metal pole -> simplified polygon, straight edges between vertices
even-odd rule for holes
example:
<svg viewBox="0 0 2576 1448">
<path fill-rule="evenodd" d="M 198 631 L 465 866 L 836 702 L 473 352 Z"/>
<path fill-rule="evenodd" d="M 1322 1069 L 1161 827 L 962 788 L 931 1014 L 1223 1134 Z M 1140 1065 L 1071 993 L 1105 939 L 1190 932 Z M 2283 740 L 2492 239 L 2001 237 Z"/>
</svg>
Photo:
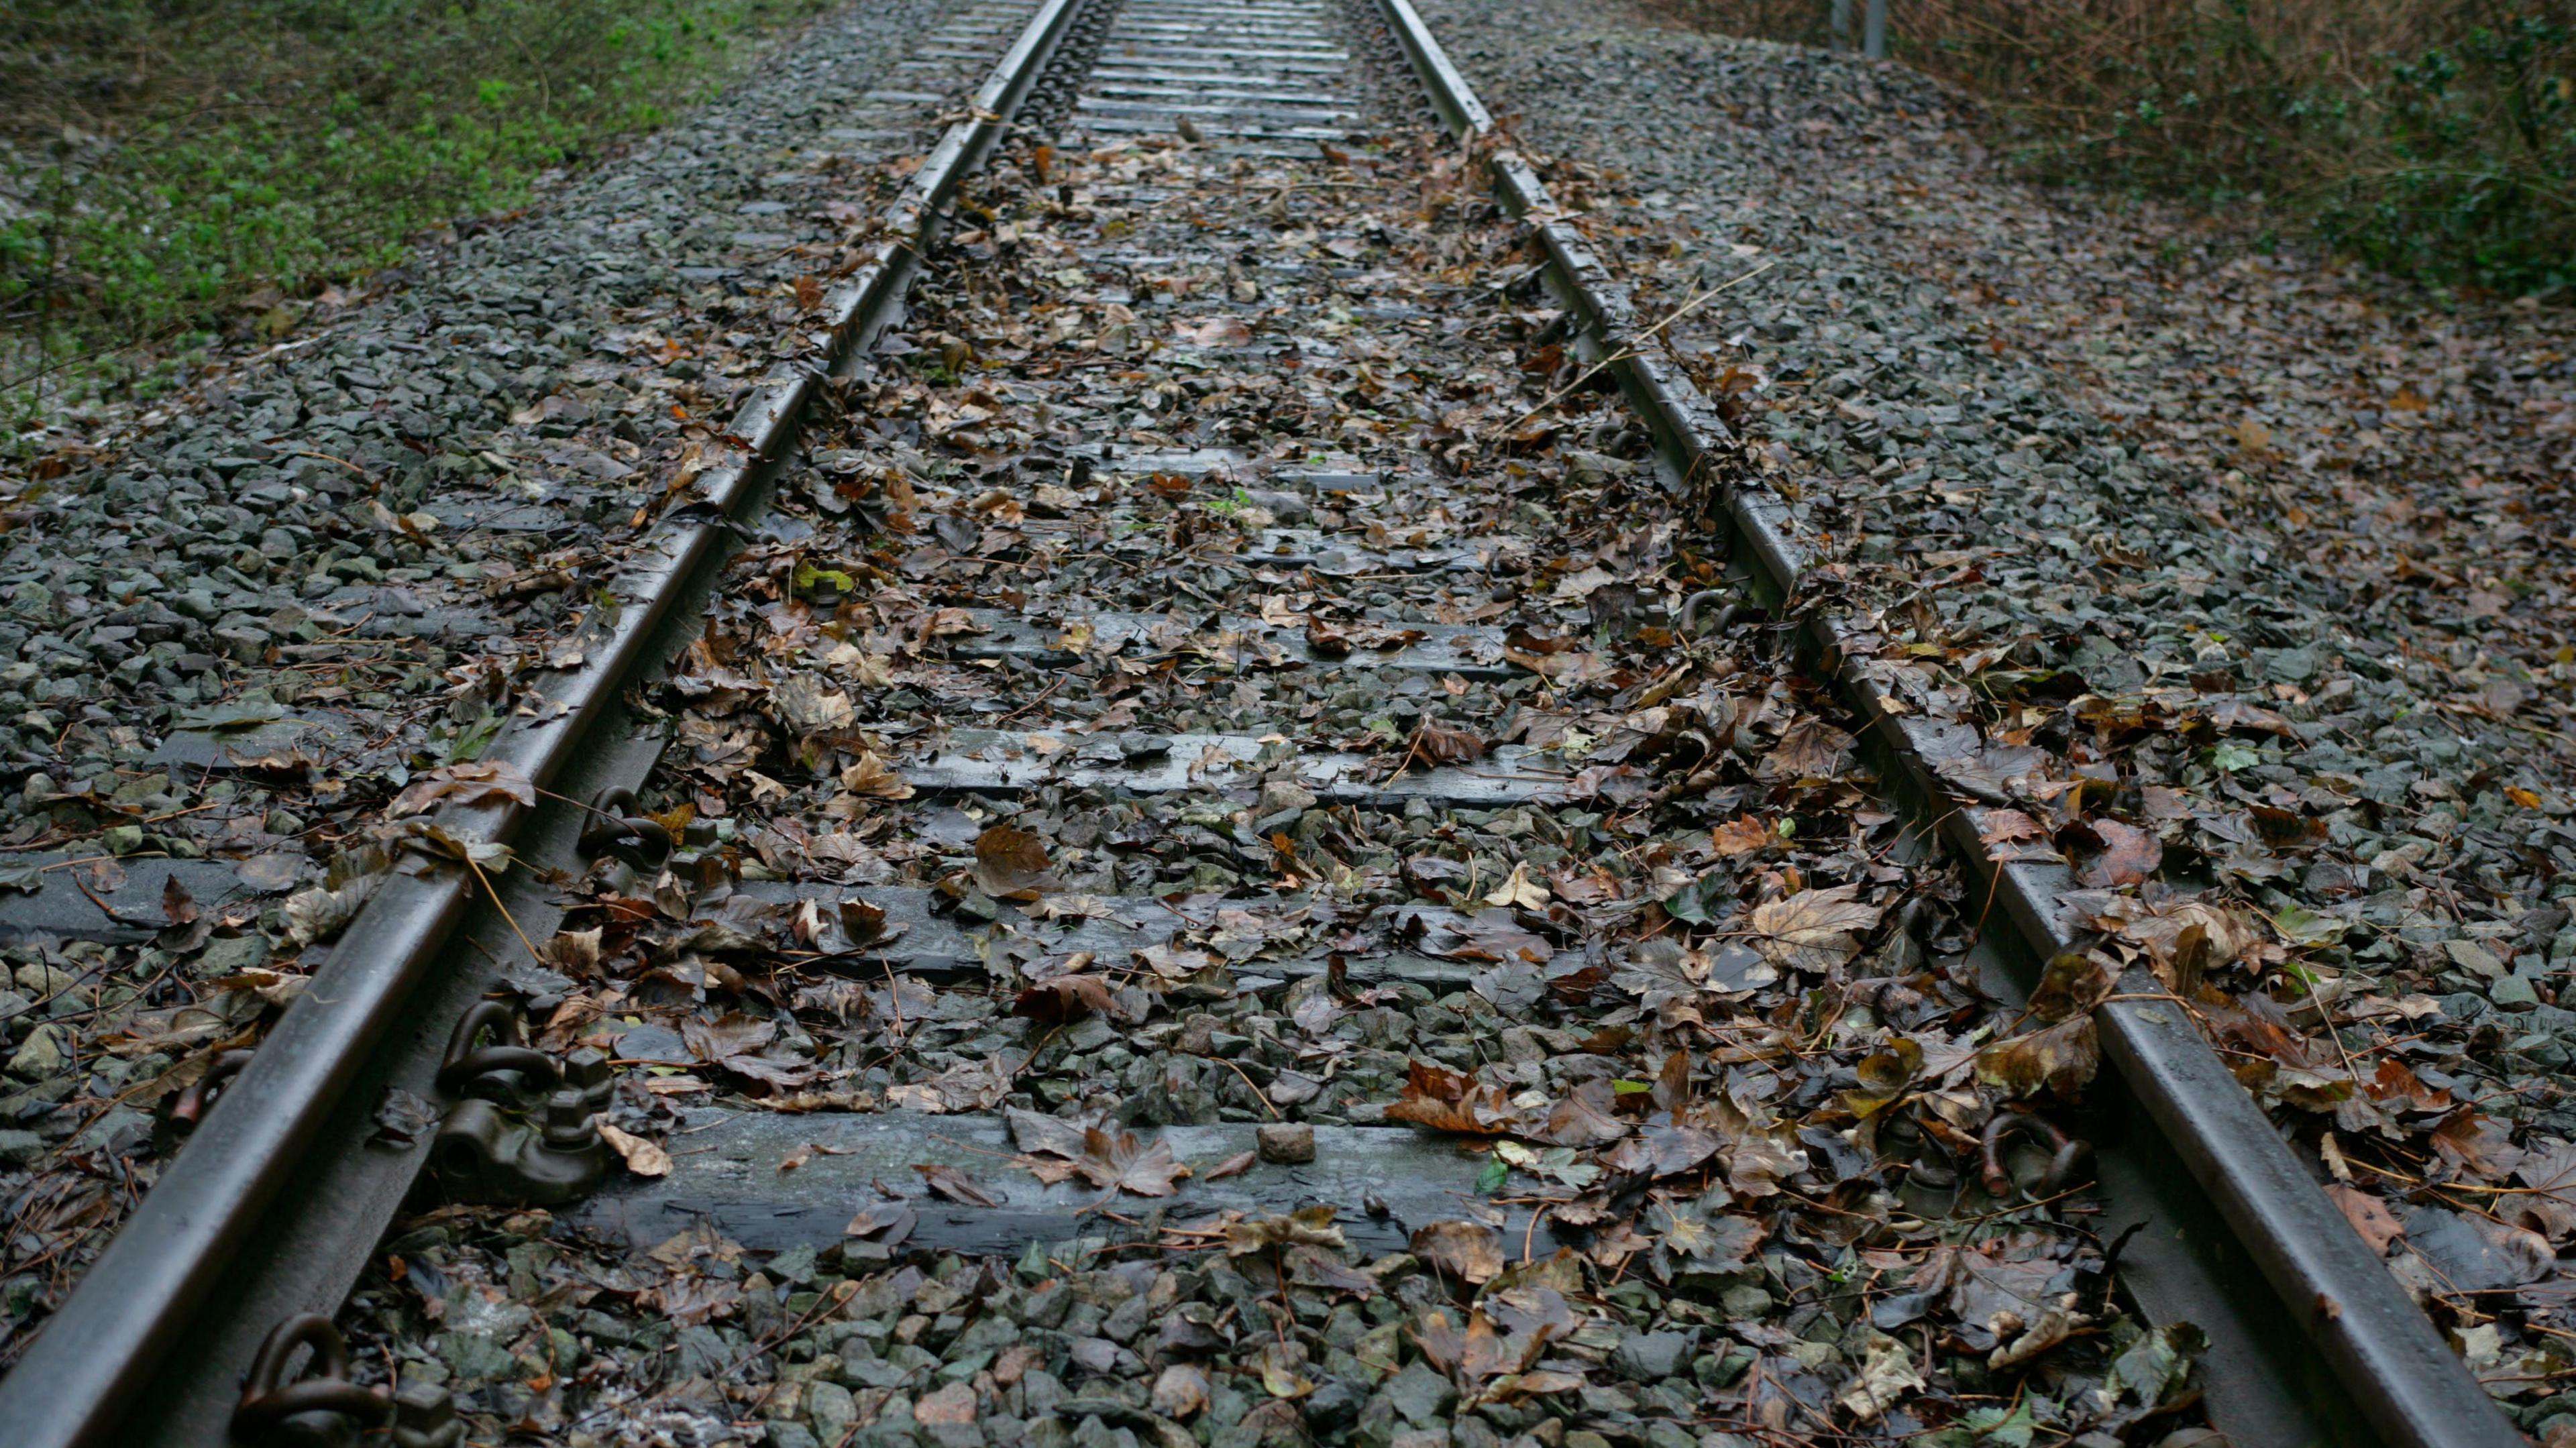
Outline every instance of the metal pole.
<svg viewBox="0 0 2576 1448">
<path fill-rule="evenodd" d="M 1871 60 L 1885 59 L 1885 40 L 1888 0 L 1868 0 L 1865 13 L 1863 53 Z"/>
<path fill-rule="evenodd" d="M 1851 0 L 1830 0 L 1829 31 L 1829 45 L 1835 49 L 1849 49 L 1851 44 Z"/>
</svg>

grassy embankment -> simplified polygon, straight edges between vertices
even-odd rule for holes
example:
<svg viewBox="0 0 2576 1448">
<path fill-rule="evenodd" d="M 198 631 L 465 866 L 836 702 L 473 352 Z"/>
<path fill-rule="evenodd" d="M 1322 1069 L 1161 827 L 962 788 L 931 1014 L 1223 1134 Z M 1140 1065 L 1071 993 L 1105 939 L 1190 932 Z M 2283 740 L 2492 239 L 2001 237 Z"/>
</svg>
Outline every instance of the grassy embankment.
<svg viewBox="0 0 2576 1448">
<path fill-rule="evenodd" d="M 547 169 L 580 164 L 618 136 L 649 128 L 715 83 L 742 38 L 821 9 L 829 0 L 242 0 L 0 0 L 0 393 L 13 428 L 93 399 L 150 393 L 214 337 L 270 334 L 290 326 L 303 300 L 401 259 L 408 240 L 455 219 L 514 207 Z"/>
</svg>

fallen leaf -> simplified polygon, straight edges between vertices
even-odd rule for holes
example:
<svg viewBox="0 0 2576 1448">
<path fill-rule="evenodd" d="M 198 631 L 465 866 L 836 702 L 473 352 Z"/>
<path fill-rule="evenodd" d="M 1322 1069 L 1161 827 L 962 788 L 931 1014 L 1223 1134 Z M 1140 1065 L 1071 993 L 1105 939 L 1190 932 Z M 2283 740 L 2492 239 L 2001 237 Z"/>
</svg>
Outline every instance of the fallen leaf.
<svg viewBox="0 0 2576 1448">
<path fill-rule="evenodd" d="M 1999 1041 L 1981 1050 L 1975 1059 L 1976 1078 L 2015 1099 L 2026 1098 L 2045 1090 L 2070 1099 L 2092 1080 L 2101 1062 L 2093 1018 L 2088 1014 L 2033 1032 Z"/>
<path fill-rule="evenodd" d="M 1256 1216 L 1229 1223 L 1225 1229 L 1227 1256 L 1239 1257 L 1274 1248 L 1302 1246 L 1342 1249 L 1348 1245 L 1343 1231 L 1335 1225 L 1336 1207 L 1321 1204 L 1297 1209 L 1291 1213 Z"/>
<path fill-rule="evenodd" d="M 2161 862 L 2162 846 L 2154 832 L 2107 818 L 2088 821 L 2090 830 L 2102 841 L 2102 849 L 2083 864 L 2079 878 L 2087 888 L 2106 889 L 2138 884 L 2152 878 Z"/>
<path fill-rule="evenodd" d="M 1712 845 L 1720 857 L 1732 857 L 1759 851 L 1779 842 L 1771 826 L 1749 815 L 1744 815 L 1720 824 L 1712 833 Z"/>
<path fill-rule="evenodd" d="M 514 766 L 504 761 L 475 761 L 444 766 L 419 775 L 386 807 L 390 818 L 423 813 L 443 802 L 474 804 L 497 798 L 511 799 L 523 806 L 532 806 L 537 798 L 534 784 Z"/>
<path fill-rule="evenodd" d="M 1109 982 L 1102 977 L 1085 974 L 1068 974 L 1033 983 L 1023 988 L 1014 999 L 1012 1015 L 1048 1024 L 1059 1024 L 1095 1013 L 1112 1011 L 1114 1003 Z"/>
<path fill-rule="evenodd" d="M 923 1176 L 926 1188 L 937 1196 L 966 1205 L 989 1208 L 1003 1206 L 1002 1199 L 957 1168 L 939 1164 L 916 1164 L 913 1169 Z"/>
<path fill-rule="evenodd" d="M 1463 1134 L 1490 1136 L 1508 1133 L 1511 1110 L 1502 1089 L 1431 1063 L 1413 1059 L 1408 1066 L 1408 1081 L 1398 1101 L 1386 1107 L 1385 1118 Z"/>
<path fill-rule="evenodd" d="M 2050 960 L 2030 997 L 2029 1006 L 2032 1014 L 2045 1023 L 2059 1022 L 2090 1010 L 2109 994 L 2118 977 L 2115 966 L 2087 949 L 2068 950 Z"/>
<path fill-rule="evenodd" d="M 1014 1107 L 1005 1113 L 1016 1145 L 1033 1160 L 1023 1162 L 1034 1175 L 1051 1184 L 1078 1174 L 1094 1185 L 1151 1197 L 1173 1195 L 1177 1180 L 1191 1176 L 1190 1168 L 1176 1159 L 1167 1140 L 1158 1137 L 1149 1143 L 1132 1132 L 1092 1127 Z"/>
<path fill-rule="evenodd" d="M 1413 1255 L 1442 1274 L 1479 1287 L 1500 1274 L 1504 1266 L 1501 1235 L 1492 1228 L 1462 1220 L 1446 1220 L 1429 1223 L 1414 1232 L 1408 1244 Z"/>
<path fill-rule="evenodd" d="M 1543 884 L 1530 878 L 1527 863 L 1515 863 L 1511 874 L 1496 891 L 1484 897 L 1484 903 L 1495 906 L 1512 907 L 1536 911 L 1545 909 L 1550 897 L 1549 889 Z"/>
<path fill-rule="evenodd" d="M 1249 345 L 1255 340 L 1251 328 L 1238 318 L 1219 316 L 1194 321 L 1175 322 L 1175 334 L 1178 340 L 1187 345 L 1202 347 L 1240 347 Z"/>
<path fill-rule="evenodd" d="M 165 881 L 162 904 L 165 918 L 170 926 L 185 926 L 196 921 L 200 914 L 199 908 L 177 874 L 173 873 Z"/>
<path fill-rule="evenodd" d="M 997 825 L 983 831 L 976 840 L 976 881 L 980 888 L 996 899 L 1031 900 L 1054 886 L 1047 874 L 1049 859 L 1043 839 L 1014 827 Z"/>
<path fill-rule="evenodd" d="M 1441 725 L 1424 715 L 1406 753 L 1403 768 L 1419 762 L 1428 767 L 1469 763 L 1482 758 L 1486 750 L 1485 741 L 1474 733 Z"/>
<path fill-rule="evenodd" d="M 655 1178 L 666 1176 L 672 1171 L 673 1161 L 664 1146 L 651 1140 L 632 1135 L 603 1119 L 598 1122 L 598 1129 L 602 1138 L 623 1160 L 629 1171 L 640 1177 Z"/>
<path fill-rule="evenodd" d="M 1800 892 L 1756 907 L 1751 915 L 1755 948 L 1780 968 L 1822 973 L 1836 968 L 1856 957 L 1863 946 L 1859 936 L 1877 925 L 1882 909 L 1858 900 L 1859 887 L 1855 884 Z"/>
<path fill-rule="evenodd" d="M 838 781 L 844 790 L 863 797 L 893 801 L 912 798 L 914 787 L 896 775 L 883 759 L 872 752 L 862 752 L 857 761 L 841 771 Z"/>
<path fill-rule="evenodd" d="M 1173 1420 L 1185 1419 L 1205 1409 L 1209 1403 L 1209 1382 L 1204 1371 L 1191 1363 L 1172 1363 L 1165 1366 L 1155 1380 L 1150 1393 L 1150 1405 L 1154 1412 Z"/>
<path fill-rule="evenodd" d="M 2389 1247 L 2403 1236 L 2403 1227 L 2381 1199 L 2370 1192 L 2339 1182 L 2329 1182 L 2324 1189 L 2375 1256 L 2385 1256 Z"/>
</svg>

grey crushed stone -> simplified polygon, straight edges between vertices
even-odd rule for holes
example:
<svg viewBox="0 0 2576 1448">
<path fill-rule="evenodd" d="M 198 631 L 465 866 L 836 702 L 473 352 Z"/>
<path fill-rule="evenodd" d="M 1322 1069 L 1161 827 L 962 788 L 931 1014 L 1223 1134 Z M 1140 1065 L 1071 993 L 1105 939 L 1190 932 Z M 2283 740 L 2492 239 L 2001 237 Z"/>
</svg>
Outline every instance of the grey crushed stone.
<svg viewBox="0 0 2576 1448">
<path fill-rule="evenodd" d="M 2267 256 L 2198 218 L 2019 184 L 1979 144 L 1973 116 L 1924 77 L 1895 66 L 1684 30 L 1650 7 L 1551 0 L 1429 1 L 1422 8 L 1453 57 L 1550 167 L 1559 198 L 1616 217 L 1592 231 L 1656 318 L 1721 285 L 1727 290 L 1671 327 L 1677 354 L 1746 433 L 1749 464 L 1790 500 L 1825 587 L 1874 631 L 1905 699 L 2046 750 L 2050 761 L 2007 796 L 2054 831 L 2076 766 L 2118 783 L 2099 811 L 2151 830 L 2164 850 L 2163 890 L 2210 891 L 2301 965 L 2341 1027 L 2332 1040 L 2305 1013 L 2276 1059 L 2364 1087 L 2341 1141 L 2412 1140 L 2439 1121 L 2482 1148 L 2430 1155 L 2472 1216 L 2496 1185 L 2546 1180 L 2576 1130 L 2566 979 L 2576 960 L 2576 708 L 2567 489 L 2576 461 L 2576 327 L 2561 308 L 2411 295 L 2291 247 Z M 2549 1260 L 2569 1229 L 2553 1198 L 2501 1229 L 2532 1235 L 2528 1327 L 2463 1312 L 2463 1350 L 2529 1428 L 2576 1405 L 2548 1335 L 2565 1330 Z M 2435 1238 L 2392 1248 L 2392 1269 L 2430 1305 L 2446 1306 Z M 2329 1170 L 2334 1118 L 2266 1096 Z M 2369 1078 L 2384 1060 L 2429 1089 L 2411 1098 Z M 2110 702 L 2075 721 L 2065 701 L 2085 692 Z M 2302 992 L 2276 972 L 2273 1005 Z"/>
<path fill-rule="evenodd" d="M 0 1170 L 0 1367 L 62 1297 L 158 1170 L 150 1110 L 228 1045 L 247 1044 L 302 985 L 300 953 L 365 898 L 323 893 L 333 845 L 417 770 L 469 753 L 501 721 L 508 677 L 544 660 L 546 644 L 613 573 L 635 516 L 689 470 L 762 369 L 806 346 L 799 293 L 853 263 L 884 161 L 920 152 L 998 54 L 1002 40 L 902 66 L 945 13 L 925 0 L 864 0 L 759 48 L 731 90 L 593 171 L 556 181 L 526 213 L 433 239 L 367 296 L 313 310 L 305 336 L 210 368 L 180 399 L 140 415 L 74 419 L 49 464 L 0 492 L 0 971 Z M 185 863 L 194 887 L 166 912 L 161 857 Z M 871 85 L 933 98 L 870 100 Z"/>
</svg>

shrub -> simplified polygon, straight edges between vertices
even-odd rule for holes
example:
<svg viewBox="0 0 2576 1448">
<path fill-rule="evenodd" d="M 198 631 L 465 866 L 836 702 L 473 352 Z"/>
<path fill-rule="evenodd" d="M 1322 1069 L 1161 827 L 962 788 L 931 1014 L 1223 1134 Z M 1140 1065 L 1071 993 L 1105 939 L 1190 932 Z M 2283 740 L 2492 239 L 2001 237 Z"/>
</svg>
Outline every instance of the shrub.
<svg viewBox="0 0 2576 1448">
<path fill-rule="evenodd" d="M 2524 291 L 2562 291 L 2576 280 L 2576 0 L 1891 0 L 1891 52 L 1988 100 L 2011 130 L 2011 152 L 2040 177 L 2150 188 L 2220 205 L 2255 197 L 2334 244 L 2391 271 L 2428 280 Z M 1693 21 L 1723 29 L 1822 43 L 1826 0 L 1673 0 Z"/>
</svg>

